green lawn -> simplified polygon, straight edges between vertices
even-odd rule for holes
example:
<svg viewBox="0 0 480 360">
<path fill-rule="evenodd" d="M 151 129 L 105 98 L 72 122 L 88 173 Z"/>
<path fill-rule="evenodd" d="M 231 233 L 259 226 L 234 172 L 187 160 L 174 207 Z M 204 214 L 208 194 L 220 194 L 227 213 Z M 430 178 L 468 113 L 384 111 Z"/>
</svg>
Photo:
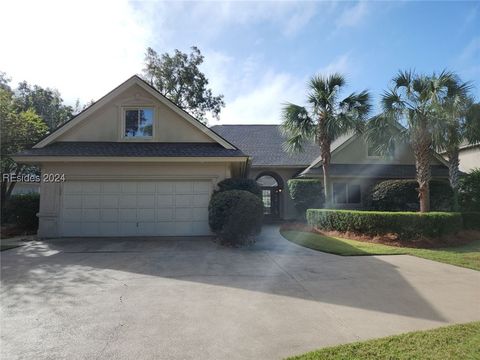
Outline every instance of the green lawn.
<svg viewBox="0 0 480 360">
<path fill-rule="evenodd" d="M 472 242 L 470 244 L 455 247 L 432 249 L 426 249 L 404 248 L 364 242 L 336 237 L 330 237 L 312 233 L 293 230 L 282 230 L 281 234 L 288 240 L 303 246 L 313 249 L 334 254 L 346 256 L 373 255 L 407 254 L 432 260 L 477 270 L 480 270 L 480 239 Z"/>
<path fill-rule="evenodd" d="M 449 326 L 427 331 L 420 331 L 363 342 L 354 343 L 326 348 L 295 357 L 289 358 L 289 360 L 340 360 L 366 359 L 370 360 L 375 359 L 416 360 L 460 360 L 458 359 L 467 360 L 480 359 L 480 322 L 476 322 L 466 324 Z"/>
</svg>

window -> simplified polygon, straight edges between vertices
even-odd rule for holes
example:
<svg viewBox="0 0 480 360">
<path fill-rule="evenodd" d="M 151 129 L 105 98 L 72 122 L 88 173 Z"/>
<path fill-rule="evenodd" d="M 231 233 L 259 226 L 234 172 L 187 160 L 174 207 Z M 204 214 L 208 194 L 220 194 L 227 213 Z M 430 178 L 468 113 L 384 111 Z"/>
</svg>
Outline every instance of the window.
<svg viewBox="0 0 480 360">
<path fill-rule="evenodd" d="M 125 131 L 124 136 L 128 138 L 139 138 L 152 137 L 153 133 L 153 108 L 139 108 L 137 109 L 125 109 Z"/>
<path fill-rule="evenodd" d="M 264 214 L 267 215 L 271 214 L 271 190 L 262 190 L 262 199 L 264 207 Z"/>
<path fill-rule="evenodd" d="M 333 183 L 333 199 L 334 203 L 339 204 L 357 204 L 361 203 L 361 190 L 360 185 L 356 184 L 340 183 Z"/>
</svg>

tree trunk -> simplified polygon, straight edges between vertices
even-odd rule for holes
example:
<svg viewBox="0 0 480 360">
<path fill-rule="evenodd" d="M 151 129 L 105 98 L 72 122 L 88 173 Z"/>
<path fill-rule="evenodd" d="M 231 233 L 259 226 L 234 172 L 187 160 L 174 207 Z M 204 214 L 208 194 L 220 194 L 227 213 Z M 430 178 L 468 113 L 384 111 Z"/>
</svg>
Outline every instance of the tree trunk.
<svg viewBox="0 0 480 360">
<path fill-rule="evenodd" d="M 318 129 L 318 143 L 319 143 L 322 162 L 323 174 L 323 178 L 324 194 L 325 198 L 324 207 L 328 208 L 332 207 L 331 184 L 330 183 L 330 175 L 329 168 L 330 170 L 331 153 L 330 151 L 331 143 L 324 125 L 324 117 L 320 115 L 320 119 Z"/>
<path fill-rule="evenodd" d="M 413 147 L 416 163 L 416 177 L 419 187 L 418 189 L 420 206 L 420 212 L 430 212 L 430 199 L 429 184 L 431 177 L 430 161 L 431 159 L 431 138 L 428 131 L 420 131 L 412 142 L 412 149 Z"/>
<path fill-rule="evenodd" d="M 459 208 L 458 198 L 459 178 L 459 162 L 460 164 L 459 157 L 459 148 L 453 148 L 447 152 L 448 159 L 449 175 L 449 180 L 451 187 L 453 191 L 453 210 L 458 212 Z"/>
</svg>

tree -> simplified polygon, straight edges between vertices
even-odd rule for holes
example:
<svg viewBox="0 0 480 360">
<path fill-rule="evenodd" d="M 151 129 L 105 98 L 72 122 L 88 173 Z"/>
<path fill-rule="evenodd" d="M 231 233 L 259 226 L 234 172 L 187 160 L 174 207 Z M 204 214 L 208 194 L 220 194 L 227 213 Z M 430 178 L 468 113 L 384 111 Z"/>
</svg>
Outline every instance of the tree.
<svg viewBox="0 0 480 360">
<path fill-rule="evenodd" d="M 459 156 L 459 150 L 461 145 L 466 142 L 475 143 L 480 141 L 480 104 L 475 104 L 470 94 L 471 87 L 470 83 L 461 81 L 457 75 L 452 74 L 452 81 L 449 86 L 448 91 L 442 102 L 438 107 L 438 116 L 444 118 L 443 129 L 436 134 L 440 137 L 436 142 L 438 151 L 445 152 L 448 160 L 449 174 L 449 178 L 450 184 L 454 193 L 454 207 L 458 212 L 458 192 L 460 183 Z"/>
<path fill-rule="evenodd" d="M 39 116 L 31 109 L 25 111 L 17 112 L 15 107 L 13 94 L 4 89 L 0 89 L 0 111 L 1 133 L 1 142 L 0 146 L 1 158 L 1 174 L 11 174 L 20 175 L 26 172 L 28 168 L 23 165 L 16 164 L 10 156 L 24 149 L 32 146 L 37 142 L 47 133 L 48 128 L 40 116 Z M 15 182 L 8 182 L 4 180 L 2 175 L 1 188 L 1 197 L 2 211 L 15 186 Z"/>
<path fill-rule="evenodd" d="M 64 105 L 59 91 L 55 89 L 43 88 L 37 85 L 30 86 L 26 81 L 22 81 L 18 86 L 15 92 L 15 107 L 18 112 L 26 111 L 29 109 L 33 109 L 44 121 L 48 126 L 50 131 L 52 131 L 67 121 L 73 116 L 74 110 L 71 106 Z"/>
<path fill-rule="evenodd" d="M 429 185 L 431 177 L 431 161 L 434 149 L 439 145 L 438 141 L 440 140 L 439 131 L 444 128 L 445 121 L 444 117 L 438 114 L 439 105 L 443 103 L 454 80 L 454 74 L 444 71 L 438 75 L 434 74 L 430 76 L 419 75 L 411 71 L 400 71 L 393 81 L 393 87 L 389 90 L 385 91 L 382 97 L 382 104 L 383 112 L 369 121 L 366 134 L 367 140 L 378 148 L 380 152 L 386 153 L 391 147 L 395 140 L 409 142 L 414 153 L 420 205 L 420 212 L 428 212 L 430 208 Z"/>
<path fill-rule="evenodd" d="M 189 55 L 176 49 L 173 56 L 167 53 L 159 55 L 152 48 L 148 48 L 145 57 L 145 67 L 143 70 L 143 77 L 148 82 L 167 98 L 185 110 L 204 123 L 206 122 L 206 113 L 208 112 L 218 119 L 221 108 L 225 106 L 223 99 L 223 95 L 214 96 L 211 89 L 207 88 L 208 80 L 204 74 L 200 71 L 199 67 L 205 59 L 197 47 L 191 47 L 192 52 Z"/>
<path fill-rule="evenodd" d="M 287 138 L 284 145 L 289 152 L 302 151 L 304 142 L 314 140 L 319 144 L 323 170 L 323 181 L 325 197 L 325 204 L 328 208 L 331 204 L 331 188 L 329 178 L 329 170 L 331 158 L 331 143 L 338 137 L 351 131 L 361 130 L 371 108 L 369 93 L 365 90 L 359 93 L 353 93 L 340 100 L 339 96 L 345 85 L 345 78 L 339 74 L 333 74 L 329 76 L 313 76 L 309 83 L 310 92 L 307 99 L 309 108 L 289 103 L 284 106 L 282 112 L 282 128 Z"/>
</svg>

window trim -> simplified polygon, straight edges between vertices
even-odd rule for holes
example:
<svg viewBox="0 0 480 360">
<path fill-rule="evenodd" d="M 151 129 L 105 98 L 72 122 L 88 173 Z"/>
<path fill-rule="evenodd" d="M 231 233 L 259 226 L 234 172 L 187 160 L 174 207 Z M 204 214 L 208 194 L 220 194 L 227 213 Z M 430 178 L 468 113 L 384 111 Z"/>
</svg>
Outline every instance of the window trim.
<svg viewBox="0 0 480 360">
<path fill-rule="evenodd" d="M 156 110 L 154 106 L 150 105 L 128 105 L 122 107 L 121 116 L 121 137 L 123 140 L 130 141 L 140 140 L 144 141 L 146 140 L 153 141 L 155 134 L 155 126 Z M 144 109 L 152 109 L 152 136 L 137 136 L 129 137 L 125 135 L 126 125 L 126 112 L 132 110 L 141 110 Z"/>
</svg>

